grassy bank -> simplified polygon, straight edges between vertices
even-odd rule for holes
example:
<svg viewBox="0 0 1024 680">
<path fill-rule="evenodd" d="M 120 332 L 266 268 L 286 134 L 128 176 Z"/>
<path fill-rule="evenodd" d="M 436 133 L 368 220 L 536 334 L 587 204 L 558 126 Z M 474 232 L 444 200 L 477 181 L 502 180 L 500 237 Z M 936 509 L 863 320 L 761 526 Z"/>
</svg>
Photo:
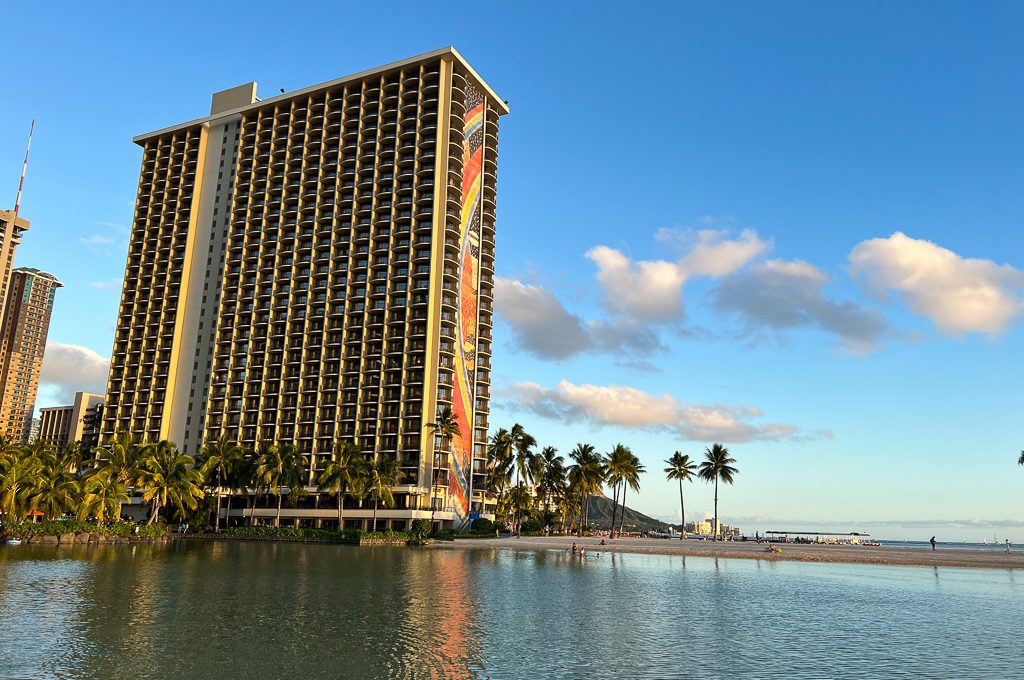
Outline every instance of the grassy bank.
<svg viewBox="0 0 1024 680">
<path fill-rule="evenodd" d="M 14 538 L 29 542 L 50 543 L 94 543 L 139 540 L 155 540 L 169 538 L 170 532 L 167 526 L 161 523 L 147 524 L 137 524 L 129 522 L 119 522 L 102 525 L 74 520 L 37 522 L 24 521 L 7 524 L 1 535 L 5 539 Z"/>
<path fill-rule="evenodd" d="M 359 545 L 385 544 L 400 545 L 437 540 L 452 540 L 453 534 L 447 531 L 428 536 L 421 533 L 389 530 L 370 532 L 357 529 L 348 529 L 341 531 L 323 529 L 258 526 L 250 527 L 235 527 L 227 529 L 220 533 L 206 533 L 193 536 L 207 540 L 250 540 L 337 543 Z"/>
</svg>

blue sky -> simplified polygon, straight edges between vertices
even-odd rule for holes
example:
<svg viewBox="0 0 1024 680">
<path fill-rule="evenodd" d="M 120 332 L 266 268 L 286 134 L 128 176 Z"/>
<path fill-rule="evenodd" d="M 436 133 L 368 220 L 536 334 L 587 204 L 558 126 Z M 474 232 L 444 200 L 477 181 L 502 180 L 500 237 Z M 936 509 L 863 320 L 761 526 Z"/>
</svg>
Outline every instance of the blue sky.
<svg viewBox="0 0 1024 680">
<path fill-rule="evenodd" d="M 329 2 L 282 10 L 277 3 L 178 4 L 173 11 L 126 5 L 47 7 L 9 2 L 1 11 L 9 57 L 1 68 L 8 98 L 0 112 L 0 203 L 12 205 L 30 119 L 38 119 L 22 212 L 32 223 L 16 262 L 53 271 L 66 283 L 57 300 L 39 405 L 59 403 L 70 390 L 99 386 L 111 344 L 140 156 L 131 136 L 205 114 L 211 92 L 255 79 L 264 94 L 294 89 L 453 43 L 511 106 L 500 139 L 497 269 L 499 276 L 492 427 L 520 420 L 543 442 L 566 452 L 579 440 L 605 449 L 620 441 L 630 445 L 648 467 L 636 508 L 666 518 L 678 517 L 677 489 L 663 481 L 661 461 L 677 449 L 697 457 L 713 440 L 726 440 L 742 471 L 734 487 L 723 488 L 720 513 L 747 528 L 846 528 L 903 538 L 1024 538 L 1024 470 L 1014 463 L 1024 443 L 1021 390 L 1024 305 L 1023 94 L 1015 79 L 1024 66 L 1024 8 L 1015 3 L 664 3 L 626 12 L 621 5 L 523 3 L 475 12 L 431 11 L 422 3 L 361 4 L 355 12 Z M 698 483 L 688 488 L 688 521 L 712 512 L 711 489 Z"/>
</svg>

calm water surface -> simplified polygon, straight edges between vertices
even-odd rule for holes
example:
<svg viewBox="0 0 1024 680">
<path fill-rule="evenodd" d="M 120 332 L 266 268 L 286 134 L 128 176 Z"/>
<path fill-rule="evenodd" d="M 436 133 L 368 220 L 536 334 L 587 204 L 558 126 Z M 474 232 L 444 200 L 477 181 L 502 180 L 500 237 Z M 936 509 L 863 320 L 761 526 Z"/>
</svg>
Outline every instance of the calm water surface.
<svg viewBox="0 0 1024 680">
<path fill-rule="evenodd" d="M 559 552 L 476 551 L 256 543 L 179 543 L 167 545 L 80 547 L 0 546 L 0 678 L 409 678 L 432 677 L 531 678 L 762 678 L 1005 678 L 1024 677 L 1024 574 L 1005 571 L 795 563 L 611 554 L 581 562 Z"/>
</svg>

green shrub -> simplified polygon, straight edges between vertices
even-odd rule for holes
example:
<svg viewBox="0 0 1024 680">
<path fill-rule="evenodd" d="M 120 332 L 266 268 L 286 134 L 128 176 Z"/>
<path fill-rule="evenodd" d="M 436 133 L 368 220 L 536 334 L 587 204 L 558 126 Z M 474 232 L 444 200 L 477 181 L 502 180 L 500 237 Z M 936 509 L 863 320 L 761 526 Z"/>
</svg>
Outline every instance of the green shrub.
<svg viewBox="0 0 1024 680">
<path fill-rule="evenodd" d="M 452 541 L 455 539 L 456 533 L 453 529 L 441 529 L 433 534 L 432 537 L 438 540 L 448 541 Z"/>
<path fill-rule="evenodd" d="M 521 523 L 520 528 L 520 533 L 530 535 L 543 533 L 544 526 L 538 519 L 529 519 Z"/>
<path fill-rule="evenodd" d="M 472 522 L 470 527 L 472 532 L 483 534 L 488 534 L 493 533 L 496 527 L 492 521 L 486 518 L 481 517 L 476 519 Z"/>
<path fill-rule="evenodd" d="M 6 530 L 8 534 L 25 538 L 31 538 L 39 536 L 56 536 L 72 533 L 96 533 L 111 537 L 126 538 L 133 536 L 138 536 L 144 538 L 162 538 L 169 534 L 166 524 L 156 523 L 151 525 L 126 522 L 119 522 L 111 524 L 100 525 L 68 519 L 68 520 L 37 522 L 23 521 L 8 524 Z"/>
<path fill-rule="evenodd" d="M 411 533 L 418 538 L 425 536 L 431 532 L 431 521 L 424 519 L 416 519 L 412 523 Z"/>
<path fill-rule="evenodd" d="M 346 529 L 340 532 L 340 535 L 343 540 L 357 540 L 366 533 L 361 529 L 349 528 L 351 529 Z"/>
<path fill-rule="evenodd" d="M 146 524 L 137 525 L 137 535 L 143 538 L 160 538 L 166 536 L 168 533 L 168 529 L 166 525 L 159 523 L 155 523 L 150 525 Z"/>
<path fill-rule="evenodd" d="M 348 540 L 356 538 L 361 534 L 360 530 L 350 529 L 340 532 L 325 529 L 261 526 L 250 526 L 248 527 L 234 527 L 227 529 L 222 533 L 230 536 L 251 537 L 274 537 L 297 538 L 325 540 Z"/>
<path fill-rule="evenodd" d="M 409 533 L 390 530 L 383 531 L 370 532 L 362 534 L 362 538 L 369 540 L 407 540 L 413 537 Z"/>
</svg>

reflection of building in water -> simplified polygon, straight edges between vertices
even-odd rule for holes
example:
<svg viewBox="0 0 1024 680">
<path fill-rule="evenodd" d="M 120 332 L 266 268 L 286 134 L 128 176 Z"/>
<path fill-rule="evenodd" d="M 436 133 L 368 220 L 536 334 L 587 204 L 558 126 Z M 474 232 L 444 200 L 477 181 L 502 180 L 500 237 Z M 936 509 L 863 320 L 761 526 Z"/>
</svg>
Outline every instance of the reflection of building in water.
<svg viewBox="0 0 1024 680">
<path fill-rule="evenodd" d="M 468 562 L 478 556 L 462 551 L 439 551 L 421 554 L 423 559 L 407 560 L 407 581 L 404 585 L 411 596 L 408 615 L 404 624 L 414 629 L 409 631 L 410 638 L 419 640 L 418 644 L 409 646 L 408 657 L 418 664 L 429 664 L 429 670 L 413 675 L 437 678 L 460 678 L 473 676 L 482 666 L 482 643 L 477 623 L 477 603 L 471 593 L 473 574 Z"/>
</svg>

